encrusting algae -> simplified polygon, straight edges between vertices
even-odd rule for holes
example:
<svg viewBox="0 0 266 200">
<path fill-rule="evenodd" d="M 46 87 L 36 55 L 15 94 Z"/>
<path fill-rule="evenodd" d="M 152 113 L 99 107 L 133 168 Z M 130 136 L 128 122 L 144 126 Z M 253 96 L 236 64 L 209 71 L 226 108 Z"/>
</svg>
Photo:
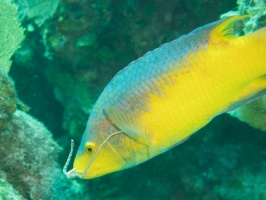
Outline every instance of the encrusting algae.
<svg viewBox="0 0 266 200">
<path fill-rule="evenodd" d="M 265 75 L 266 71 L 265 55 L 266 33 L 266 27 L 248 35 L 237 37 L 234 32 L 234 24 L 247 16 L 235 16 L 212 23 L 199 28 L 190 33 L 160 47 L 148 53 L 118 73 L 109 83 L 97 101 L 92 111 L 84 134 L 74 162 L 74 168 L 67 173 L 67 177 L 78 177 L 90 179 L 137 165 L 172 148 L 186 140 L 189 136 L 209 123 L 215 116 L 229 111 L 247 103 L 263 95 L 266 87 Z"/>
</svg>

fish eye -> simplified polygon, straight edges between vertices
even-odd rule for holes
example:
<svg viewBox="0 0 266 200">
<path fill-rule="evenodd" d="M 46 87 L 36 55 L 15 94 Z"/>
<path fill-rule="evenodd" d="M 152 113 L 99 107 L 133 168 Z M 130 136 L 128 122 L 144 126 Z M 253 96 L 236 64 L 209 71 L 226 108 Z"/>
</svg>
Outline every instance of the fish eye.
<svg viewBox="0 0 266 200">
<path fill-rule="evenodd" d="M 87 142 L 85 145 L 85 150 L 89 153 L 90 153 L 94 152 L 95 148 L 96 148 L 94 144 L 91 142 Z"/>
</svg>

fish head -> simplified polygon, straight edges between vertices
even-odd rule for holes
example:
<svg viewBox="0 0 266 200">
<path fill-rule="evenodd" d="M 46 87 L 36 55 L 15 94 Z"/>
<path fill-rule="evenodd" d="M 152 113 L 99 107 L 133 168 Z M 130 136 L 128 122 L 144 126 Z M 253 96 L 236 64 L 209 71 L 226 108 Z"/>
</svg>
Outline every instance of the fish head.
<svg viewBox="0 0 266 200">
<path fill-rule="evenodd" d="M 103 140 L 99 141 L 99 138 L 94 140 L 86 141 L 84 142 L 82 141 L 78 151 L 75 158 L 74 163 L 75 173 L 80 174 L 82 178 L 86 179 L 90 179 L 105 175 L 123 169 L 126 163 L 125 161 L 114 148 L 110 141 Z M 117 134 L 116 139 L 119 137 Z"/>
<path fill-rule="evenodd" d="M 101 129 L 93 132 L 91 127 L 86 129 L 82 139 L 74 161 L 74 166 L 72 170 L 70 170 L 67 176 L 70 178 L 77 177 L 84 179 L 90 179 L 98 177 L 134 166 L 140 163 L 140 160 L 148 160 L 147 152 L 147 148 L 141 143 L 137 143 L 126 135 L 121 131 L 117 129 L 110 124 L 106 126 L 100 126 L 98 123 L 98 127 L 105 127 Z M 106 121 L 101 123 L 106 124 Z"/>
</svg>

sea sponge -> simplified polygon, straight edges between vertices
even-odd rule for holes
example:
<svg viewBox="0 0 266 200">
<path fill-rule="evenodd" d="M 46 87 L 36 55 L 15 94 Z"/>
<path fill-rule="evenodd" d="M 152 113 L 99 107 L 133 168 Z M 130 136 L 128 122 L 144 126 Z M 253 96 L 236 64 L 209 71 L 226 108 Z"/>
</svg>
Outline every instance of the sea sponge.
<svg viewBox="0 0 266 200">
<path fill-rule="evenodd" d="M 5 175 L 1 170 L 0 172 L 0 199 L 3 200 L 25 200 L 25 198 L 24 198 L 14 189 L 12 185 L 8 183 L 5 179 Z"/>
<path fill-rule="evenodd" d="M 17 110 L 12 116 L 8 122 L 8 128 L 0 133 L 0 142 L 1 140 L 0 152 L 1 156 L 0 161 L 0 168 L 5 169 L 7 179 L 24 197 L 34 199 L 49 199 L 52 192 L 52 187 L 53 173 L 55 170 L 57 164 L 55 160 L 60 149 L 56 142 L 52 139 L 51 134 L 42 124 L 25 113 Z"/>
<path fill-rule="evenodd" d="M 0 148 L 0 169 L 4 169 L 6 176 L 6 180 L 27 199 L 72 199 L 70 198 L 78 199 L 82 198 L 85 199 L 90 196 L 85 194 L 86 198 L 83 197 L 83 186 L 80 186 L 77 182 L 68 180 L 62 172 L 62 168 L 58 164 L 56 159 L 60 149 L 57 143 L 53 140 L 52 135 L 41 123 L 24 112 L 17 110 L 11 117 L 8 123 L 7 129 L 1 132 L 0 133 L 0 139 L 1 143 Z"/>
</svg>

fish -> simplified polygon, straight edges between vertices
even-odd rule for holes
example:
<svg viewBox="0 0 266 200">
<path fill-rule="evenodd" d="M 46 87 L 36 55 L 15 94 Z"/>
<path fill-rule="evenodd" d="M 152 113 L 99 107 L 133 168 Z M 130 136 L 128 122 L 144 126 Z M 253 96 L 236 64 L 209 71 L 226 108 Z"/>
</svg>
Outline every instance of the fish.
<svg viewBox="0 0 266 200">
<path fill-rule="evenodd" d="M 91 179 L 122 170 L 138 165 L 158 155 L 163 153 L 185 141 L 194 133 L 209 123 L 214 117 L 232 110 L 266 94 L 266 26 L 250 34 L 242 36 L 237 35 L 234 28 L 237 22 L 250 16 L 234 16 L 208 24 L 196 29 L 190 33 L 165 44 L 154 50 L 149 52 L 120 71 L 111 80 L 105 88 L 96 102 L 89 117 L 86 128 L 74 160 L 73 169 L 66 171 L 70 158 L 64 168 L 64 172 L 68 178 L 74 178 Z"/>
</svg>

